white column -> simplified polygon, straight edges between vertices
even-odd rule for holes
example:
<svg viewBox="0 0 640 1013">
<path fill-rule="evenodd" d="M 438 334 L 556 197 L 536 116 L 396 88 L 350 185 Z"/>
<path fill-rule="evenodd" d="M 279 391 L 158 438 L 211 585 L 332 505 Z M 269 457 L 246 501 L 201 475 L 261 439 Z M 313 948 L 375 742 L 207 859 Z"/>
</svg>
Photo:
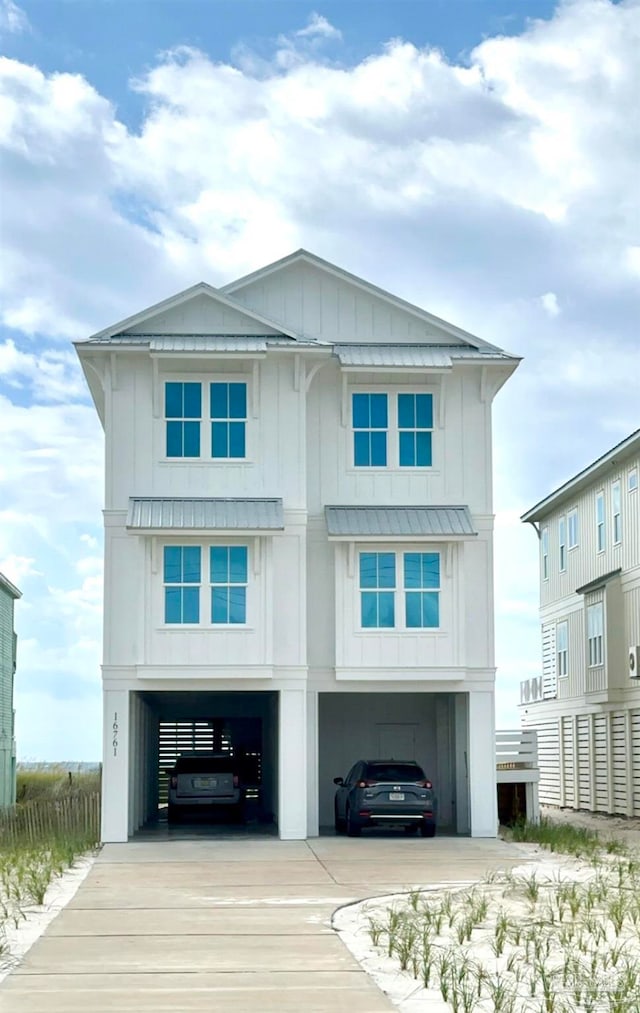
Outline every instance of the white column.
<svg viewBox="0 0 640 1013">
<path fill-rule="evenodd" d="M 318 691 L 308 691 L 307 696 L 307 835 L 313 837 L 319 836 L 319 779 L 318 756 Z"/>
<path fill-rule="evenodd" d="M 278 821 L 280 838 L 284 840 L 305 840 L 307 835 L 307 760 L 306 687 L 282 690 L 279 694 L 279 814 Z"/>
<path fill-rule="evenodd" d="M 456 833 L 464 835 L 468 834 L 470 830 L 469 801 L 469 767 L 468 760 L 469 754 L 468 717 L 468 695 L 460 693 L 454 696 L 455 718 L 454 752 L 455 761 Z"/>
<path fill-rule="evenodd" d="M 125 690 L 111 690 L 105 689 L 103 693 L 103 772 L 102 795 L 102 822 L 101 839 L 103 843 L 118 842 L 126 842 L 128 838 L 129 794 L 129 692 Z"/>
<path fill-rule="evenodd" d="M 469 773 L 470 797 L 471 836 L 496 838 L 498 829 L 495 729 L 494 695 L 493 691 L 470 691 L 469 696 Z"/>
</svg>

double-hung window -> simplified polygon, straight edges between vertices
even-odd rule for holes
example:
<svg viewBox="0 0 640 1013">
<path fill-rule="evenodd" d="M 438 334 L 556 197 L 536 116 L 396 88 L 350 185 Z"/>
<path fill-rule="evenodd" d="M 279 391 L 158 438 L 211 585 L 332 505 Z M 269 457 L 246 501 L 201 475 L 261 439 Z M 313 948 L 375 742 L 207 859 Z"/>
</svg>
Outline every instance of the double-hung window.
<svg viewBox="0 0 640 1013">
<path fill-rule="evenodd" d="M 558 537 L 559 539 L 559 571 L 563 573 L 566 569 L 566 518 L 563 514 L 559 519 Z"/>
<path fill-rule="evenodd" d="M 568 548 L 572 549 L 577 547 L 579 538 L 578 519 L 578 510 L 575 508 L 570 510 L 567 516 L 568 532 Z"/>
<path fill-rule="evenodd" d="M 549 577 L 549 534 L 548 527 L 542 528 L 541 537 L 541 548 L 542 570 L 542 576 L 543 580 L 547 580 Z"/>
<path fill-rule="evenodd" d="M 634 468 L 628 472 L 627 488 L 629 493 L 638 491 L 638 468 Z"/>
<path fill-rule="evenodd" d="M 354 463 L 355 467 L 385 467 L 387 463 L 388 399 L 386 393 L 353 393 L 352 399 L 353 445 Z"/>
<path fill-rule="evenodd" d="M 588 663 L 590 667 L 602 666 L 604 654 L 603 648 L 604 630 L 604 607 L 602 601 L 588 606 L 587 611 Z"/>
<path fill-rule="evenodd" d="M 432 463 L 433 399 L 432 394 L 422 393 L 400 393 L 397 397 L 397 414 L 399 466 L 404 467 L 430 467 Z"/>
<path fill-rule="evenodd" d="M 598 552 L 603 552 L 605 548 L 605 500 L 603 492 L 598 492 L 596 499 L 596 540 Z"/>
<path fill-rule="evenodd" d="M 201 384 L 194 382 L 166 382 L 165 389 L 166 458 L 196 458 L 200 456 L 201 403 Z"/>
<path fill-rule="evenodd" d="M 164 621 L 168 624 L 199 624 L 200 615 L 201 551 L 199 546 L 165 546 L 163 565 L 164 589 Z"/>
<path fill-rule="evenodd" d="M 383 552 L 384 553 L 360 552 L 359 571 L 361 616 L 361 627 L 366 628 L 393 628 L 395 624 L 395 606 L 396 564 L 395 553 Z"/>
<path fill-rule="evenodd" d="M 439 628 L 440 558 L 439 553 L 404 553 L 404 562 L 405 620 L 407 628 Z"/>
<path fill-rule="evenodd" d="M 247 566 L 247 546 L 211 546 L 210 551 L 211 615 L 211 622 L 215 625 L 233 625 L 246 623 Z"/>
<path fill-rule="evenodd" d="M 403 630 L 438 629 L 440 625 L 440 554 L 436 552 L 360 552 L 359 559 L 360 622 L 363 629 L 393 628 Z"/>
<path fill-rule="evenodd" d="M 620 543 L 622 539 L 621 510 L 621 482 L 618 480 L 613 483 L 611 491 L 612 521 L 612 532 L 613 544 L 616 545 Z"/>
<path fill-rule="evenodd" d="M 568 674 L 568 621 L 557 622 L 556 633 L 556 645 L 557 673 L 558 677 L 566 677 Z"/>
<path fill-rule="evenodd" d="M 241 459 L 246 457 L 247 391 L 247 385 L 243 382 L 215 382 L 210 384 L 211 450 L 211 456 L 215 459 Z"/>
</svg>

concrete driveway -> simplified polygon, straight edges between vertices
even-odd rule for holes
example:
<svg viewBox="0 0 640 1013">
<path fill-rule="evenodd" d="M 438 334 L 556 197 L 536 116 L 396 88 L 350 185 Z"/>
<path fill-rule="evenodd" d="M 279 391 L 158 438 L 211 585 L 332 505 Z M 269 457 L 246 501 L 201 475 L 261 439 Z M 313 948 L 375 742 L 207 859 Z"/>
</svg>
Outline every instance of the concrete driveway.
<svg viewBox="0 0 640 1013">
<path fill-rule="evenodd" d="M 268 1013 L 375 1013 L 393 1008 L 360 967 L 331 928 L 331 914 L 340 905 L 369 896 L 404 890 L 411 886 L 464 883 L 479 879 L 489 870 L 512 867 L 526 860 L 527 848 L 498 841 L 445 838 L 426 840 L 385 834 L 357 839 L 323 837 L 305 842 L 286 842 L 270 839 L 148 841 L 105 846 L 76 895 L 0 988 L 0 1013 L 141 1013 L 179 1013 L 233 1011 Z"/>
</svg>

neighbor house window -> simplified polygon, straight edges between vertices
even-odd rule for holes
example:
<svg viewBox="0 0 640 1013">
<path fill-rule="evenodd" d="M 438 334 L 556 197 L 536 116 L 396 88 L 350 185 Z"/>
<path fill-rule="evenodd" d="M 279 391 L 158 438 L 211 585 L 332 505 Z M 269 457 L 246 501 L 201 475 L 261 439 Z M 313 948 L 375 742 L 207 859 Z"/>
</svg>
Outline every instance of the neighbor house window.
<svg viewBox="0 0 640 1013">
<path fill-rule="evenodd" d="M 440 557 L 440 553 L 404 553 L 403 561 L 405 600 L 405 622 L 407 628 L 439 628 Z"/>
<path fill-rule="evenodd" d="M 196 458 L 200 456 L 201 397 L 201 384 L 193 382 L 165 382 L 165 391 L 166 458 Z"/>
<path fill-rule="evenodd" d="M 541 547 L 542 569 L 542 574 L 543 580 L 547 580 L 549 576 L 549 532 L 547 527 L 542 529 L 541 536 Z"/>
<path fill-rule="evenodd" d="M 605 548 L 605 505 L 604 492 L 599 492 L 596 498 L 596 535 L 597 551 L 602 552 Z"/>
<path fill-rule="evenodd" d="M 621 482 L 618 480 L 613 483 L 611 492 L 612 510 L 612 530 L 613 544 L 619 544 L 622 538 L 621 515 Z"/>
<path fill-rule="evenodd" d="M 201 556 L 201 547 L 185 546 L 164 546 L 164 621 L 168 624 L 199 624 L 200 610 Z"/>
<path fill-rule="evenodd" d="M 355 467 L 386 467 L 387 461 L 388 399 L 386 393 L 353 393 L 352 398 L 353 445 L 354 463 Z"/>
<path fill-rule="evenodd" d="M 247 391 L 247 384 L 243 382 L 215 382 L 210 384 L 211 450 L 211 457 L 217 459 L 241 459 L 246 457 Z"/>
<path fill-rule="evenodd" d="M 556 631 L 556 644 L 557 674 L 560 678 L 568 675 L 568 625 L 567 621 L 557 623 Z"/>
<path fill-rule="evenodd" d="M 248 552 L 246 546 L 210 546 L 211 619 L 214 625 L 246 624 L 246 602 L 248 571 Z"/>
<path fill-rule="evenodd" d="M 360 554 L 359 567 L 361 618 L 361 627 L 366 628 L 393 628 L 395 624 L 395 604 L 396 562 L 394 553 L 376 553 L 366 552 Z"/>
<path fill-rule="evenodd" d="M 577 548 L 579 539 L 578 518 L 578 513 L 577 509 L 573 509 L 567 514 L 568 536 L 568 549 Z"/>
<path fill-rule="evenodd" d="M 401 467 L 430 467 L 432 463 L 433 397 L 430 393 L 400 393 L 397 398 L 397 415 L 399 463 Z"/>
<path fill-rule="evenodd" d="M 637 491 L 638 487 L 638 470 L 635 468 L 628 472 L 628 492 L 633 492 Z"/>
<path fill-rule="evenodd" d="M 604 607 L 602 601 L 587 607 L 588 661 L 590 667 L 602 666 L 603 662 L 604 613 Z"/>
<path fill-rule="evenodd" d="M 560 572 L 564 572 L 566 569 L 566 518 L 563 514 L 559 519 L 559 568 Z"/>
</svg>

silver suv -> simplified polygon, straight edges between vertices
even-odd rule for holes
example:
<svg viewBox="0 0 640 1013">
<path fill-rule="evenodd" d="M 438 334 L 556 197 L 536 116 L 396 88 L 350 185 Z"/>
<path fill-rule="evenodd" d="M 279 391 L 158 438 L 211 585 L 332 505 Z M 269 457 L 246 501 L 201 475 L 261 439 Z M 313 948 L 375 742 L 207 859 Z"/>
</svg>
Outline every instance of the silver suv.
<svg viewBox="0 0 640 1013">
<path fill-rule="evenodd" d="M 408 833 L 419 829 L 423 837 L 434 837 L 436 832 L 437 804 L 432 783 L 418 764 L 412 761 L 380 760 L 360 760 L 354 765 L 345 778 L 339 777 L 333 779 L 338 788 L 335 797 L 335 827 L 337 834 L 345 831 L 350 836 L 359 836 L 364 827 L 376 825 L 401 825 Z"/>
<path fill-rule="evenodd" d="M 168 802 L 168 822 L 178 822 L 180 815 L 190 809 L 200 809 L 204 807 L 227 807 L 238 818 L 242 813 L 243 793 L 239 768 L 235 760 L 227 754 L 180 755 L 169 775 Z"/>
</svg>

